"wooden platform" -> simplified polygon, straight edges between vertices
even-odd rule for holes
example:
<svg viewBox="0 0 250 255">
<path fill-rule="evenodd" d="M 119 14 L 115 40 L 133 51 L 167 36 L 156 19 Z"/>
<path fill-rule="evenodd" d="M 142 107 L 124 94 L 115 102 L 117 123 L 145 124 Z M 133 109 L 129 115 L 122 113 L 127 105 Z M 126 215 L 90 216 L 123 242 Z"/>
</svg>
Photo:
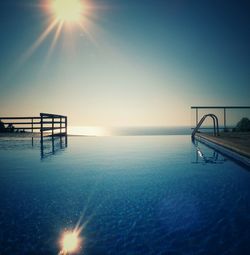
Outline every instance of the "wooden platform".
<svg viewBox="0 0 250 255">
<path fill-rule="evenodd" d="M 221 132 L 219 137 L 215 137 L 211 134 L 200 133 L 196 133 L 196 135 L 195 136 L 199 138 L 200 137 L 205 139 L 216 144 L 224 147 L 225 148 L 237 153 L 250 159 L 250 132 Z"/>
</svg>

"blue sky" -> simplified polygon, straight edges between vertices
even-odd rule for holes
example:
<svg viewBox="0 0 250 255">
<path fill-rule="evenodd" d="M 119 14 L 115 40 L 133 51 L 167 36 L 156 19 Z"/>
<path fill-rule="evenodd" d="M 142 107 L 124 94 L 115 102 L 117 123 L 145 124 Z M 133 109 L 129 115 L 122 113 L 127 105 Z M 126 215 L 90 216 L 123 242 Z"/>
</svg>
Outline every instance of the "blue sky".
<svg viewBox="0 0 250 255">
<path fill-rule="evenodd" d="M 1 1 L 0 16 L 0 31 L 1 35 L 0 46 L 0 115 L 37 115 L 41 112 L 63 113 L 69 116 L 72 125 L 132 126 L 137 125 L 190 125 L 190 105 L 248 105 L 250 96 L 250 4 L 246 1 L 172 1 L 134 0 L 120 1 L 102 0 L 88 1 L 93 7 L 88 14 L 90 23 L 83 24 L 91 35 L 92 39 L 78 27 L 71 30 L 63 29 L 53 50 L 48 58 L 48 52 L 55 33 L 54 29 L 30 57 L 22 61 L 23 56 L 48 25 L 48 14 L 37 5 L 45 1 L 28 1 L 7 0 Z"/>
</svg>

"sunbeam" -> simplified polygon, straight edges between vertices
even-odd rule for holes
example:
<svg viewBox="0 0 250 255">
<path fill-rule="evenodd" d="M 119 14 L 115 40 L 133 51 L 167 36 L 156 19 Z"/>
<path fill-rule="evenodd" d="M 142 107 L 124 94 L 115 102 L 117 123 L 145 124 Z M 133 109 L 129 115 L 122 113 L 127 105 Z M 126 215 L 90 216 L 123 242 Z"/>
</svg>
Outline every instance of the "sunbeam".
<svg viewBox="0 0 250 255">
<path fill-rule="evenodd" d="M 81 214 L 74 228 L 69 229 L 71 230 L 66 230 L 61 234 L 59 242 L 60 250 L 58 254 L 59 255 L 64 255 L 75 254 L 85 249 L 86 236 L 84 235 L 84 231 L 87 227 L 89 223 L 93 220 L 97 213 L 102 207 L 106 202 L 106 199 L 104 199 L 99 203 L 97 207 L 93 208 L 95 210 L 87 217 L 86 213 L 90 208 L 90 202 L 92 199 L 94 200 L 95 189 L 93 188 L 88 197 L 85 206 L 85 208 Z M 97 180 L 93 187 L 97 187 L 99 183 L 102 180 L 101 175 Z"/>
<path fill-rule="evenodd" d="M 21 63 L 22 63 L 29 59 L 31 56 L 36 50 L 44 41 L 50 33 L 58 24 L 58 20 L 53 20 L 48 26 L 45 30 L 38 38 L 33 44 L 25 53 L 22 57 L 21 59 Z"/>
<path fill-rule="evenodd" d="M 60 21 L 55 34 L 53 40 L 49 49 L 47 57 L 49 58 L 56 45 L 56 44 L 61 33 L 62 28 L 64 23 L 63 21 Z"/>
<path fill-rule="evenodd" d="M 98 44 L 94 37 L 91 33 L 82 23 L 78 23 L 79 26 L 83 32 L 93 44 L 97 47 L 98 47 Z"/>
</svg>

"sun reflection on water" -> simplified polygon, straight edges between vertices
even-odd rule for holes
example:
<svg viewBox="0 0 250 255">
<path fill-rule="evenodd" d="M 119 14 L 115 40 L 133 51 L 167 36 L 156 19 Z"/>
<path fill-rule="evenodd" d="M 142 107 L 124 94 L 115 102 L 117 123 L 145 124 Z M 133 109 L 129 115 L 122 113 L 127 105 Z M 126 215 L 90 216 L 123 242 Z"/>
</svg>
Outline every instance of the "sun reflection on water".
<svg viewBox="0 0 250 255">
<path fill-rule="evenodd" d="M 68 134 L 71 135 L 94 136 L 109 136 L 111 135 L 111 131 L 108 129 L 103 127 L 93 126 L 71 126 L 69 127 L 68 128 Z"/>
<path fill-rule="evenodd" d="M 60 250 L 59 255 L 65 255 L 74 254 L 78 252 L 82 249 L 83 243 L 83 239 L 80 235 L 81 233 L 81 229 L 76 230 L 66 231 L 65 231 L 60 239 Z"/>
</svg>

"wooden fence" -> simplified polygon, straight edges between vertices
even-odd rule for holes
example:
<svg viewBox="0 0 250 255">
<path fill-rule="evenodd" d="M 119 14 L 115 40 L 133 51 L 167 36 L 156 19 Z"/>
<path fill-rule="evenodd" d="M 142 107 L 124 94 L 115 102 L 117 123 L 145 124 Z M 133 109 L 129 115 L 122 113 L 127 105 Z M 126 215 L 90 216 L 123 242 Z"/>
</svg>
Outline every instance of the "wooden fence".
<svg viewBox="0 0 250 255">
<path fill-rule="evenodd" d="M 40 113 L 40 127 L 41 137 L 48 135 L 49 136 L 63 136 L 67 135 L 67 116 L 51 114 L 47 113 Z"/>
<path fill-rule="evenodd" d="M 66 136 L 67 134 L 67 116 L 53 114 L 45 113 L 40 113 L 40 117 L 0 117 L 0 119 L 3 123 L 5 126 L 4 132 L 27 132 L 27 131 L 32 133 L 32 136 L 36 131 L 40 132 L 41 138 L 45 136 Z"/>
</svg>

